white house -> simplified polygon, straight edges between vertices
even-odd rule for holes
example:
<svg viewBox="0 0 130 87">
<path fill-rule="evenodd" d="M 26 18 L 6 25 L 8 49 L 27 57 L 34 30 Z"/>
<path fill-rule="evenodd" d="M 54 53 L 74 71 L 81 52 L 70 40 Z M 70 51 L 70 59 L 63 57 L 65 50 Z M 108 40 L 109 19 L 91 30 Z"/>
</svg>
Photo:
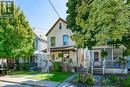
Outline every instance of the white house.
<svg viewBox="0 0 130 87">
<path fill-rule="evenodd" d="M 43 50 L 47 49 L 47 39 L 43 31 L 35 28 L 33 28 L 33 31 L 35 35 L 35 40 L 34 45 L 35 49 L 34 56 L 33 57 L 35 61 L 38 65 L 38 67 L 40 67 L 45 66 L 46 62 L 46 57 L 47 59 L 46 53 L 43 53 Z"/>
<path fill-rule="evenodd" d="M 50 52 L 52 56 L 52 61 L 60 61 L 63 59 L 58 57 L 60 56 L 58 55 L 63 54 L 64 56 L 65 61 L 63 62 L 67 61 L 72 60 L 73 64 L 73 66 L 79 66 L 81 61 L 82 60 L 79 60 L 77 56 L 78 56 L 78 52 L 77 51 L 75 47 L 74 49 L 75 43 L 76 42 L 73 42 L 70 38 L 70 37 L 73 33 L 72 34 L 71 30 L 67 29 L 67 22 L 61 18 L 59 18 L 47 33 L 46 35 L 47 37 L 47 48 L 50 49 Z"/>
<path fill-rule="evenodd" d="M 106 46 L 100 46 L 94 47 L 90 50 L 86 49 L 78 49 L 74 48 L 75 44 L 76 43 L 72 41 L 70 37 L 73 34 L 70 29 L 67 29 L 67 22 L 61 18 L 59 18 L 56 22 L 51 28 L 46 35 L 47 37 L 47 47 L 50 51 L 50 53 L 52 56 L 52 61 L 62 61 L 62 58 L 58 58 L 61 57 L 58 55 L 62 53 L 64 56 L 65 60 L 64 62 L 71 59 L 74 67 L 75 66 L 79 67 L 81 66 L 88 69 L 91 73 L 99 73 L 103 74 L 108 73 L 127 73 L 127 69 L 126 67 L 122 70 L 120 66 L 115 62 L 115 59 L 118 57 L 122 57 L 122 53 L 124 49 L 124 47 L 120 47 L 119 49 L 113 49 L 112 47 Z M 101 58 L 101 51 L 102 51 L 105 50 L 108 54 L 105 59 Z M 79 38 L 80 40 L 80 37 Z"/>
</svg>

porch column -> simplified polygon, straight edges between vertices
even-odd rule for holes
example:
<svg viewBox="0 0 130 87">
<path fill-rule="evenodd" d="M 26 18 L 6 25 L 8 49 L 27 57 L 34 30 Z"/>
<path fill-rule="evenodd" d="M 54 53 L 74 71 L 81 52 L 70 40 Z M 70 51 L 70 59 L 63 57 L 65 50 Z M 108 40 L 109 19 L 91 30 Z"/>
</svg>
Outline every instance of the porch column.
<svg viewBox="0 0 130 87">
<path fill-rule="evenodd" d="M 91 74 L 93 74 L 93 70 L 94 62 L 94 51 L 92 49 L 90 53 L 92 53 L 91 61 L 90 65 L 91 63 Z"/>
<path fill-rule="evenodd" d="M 105 73 L 105 57 L 103 60 L 103 66 L 102 64 L 103 70 L 103 76 Z M 105 52 L 105 47 L 104 50 Z"/>
<path fill-rule="evenodd" d="M 112 48 L 112 62 L 113 60 L 113 46 Z"/>
</svg>

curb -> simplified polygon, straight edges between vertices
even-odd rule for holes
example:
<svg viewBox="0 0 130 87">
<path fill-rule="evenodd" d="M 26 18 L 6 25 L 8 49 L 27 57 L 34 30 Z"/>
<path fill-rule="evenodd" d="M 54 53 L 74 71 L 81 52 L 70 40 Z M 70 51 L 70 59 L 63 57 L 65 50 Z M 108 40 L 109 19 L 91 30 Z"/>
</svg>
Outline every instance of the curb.
<svg viewBox="0 0 130 87">
<path fill-rule="evenodd" d="M 10 81 L 0 80 L 2 82 L 3 82 L 16 83 L 22 85 L 26 85 L 36 87 L 48 87 L 46 86 L 41 86 L 33 84 L 24 83 L 18 82 L 14 82 Z"/>
</svg>

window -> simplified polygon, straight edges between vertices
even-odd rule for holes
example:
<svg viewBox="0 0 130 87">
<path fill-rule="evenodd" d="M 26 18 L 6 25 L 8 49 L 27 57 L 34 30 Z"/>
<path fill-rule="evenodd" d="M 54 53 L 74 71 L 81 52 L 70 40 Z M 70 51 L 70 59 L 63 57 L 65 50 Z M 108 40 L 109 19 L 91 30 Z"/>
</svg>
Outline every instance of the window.
<svg viewBox="0 0 130 87">
<path fill-rule="evenodd" d="M 55 46 L 56 38 L 55 37 L 51 37 L 51 46 Z"/>
<path fill-rule="evenodd" d="M 99 52 L 94 52 L 94 60 L 95 62 L 99 62 Z"/>
<path fill-rule="evenodd" d="M 62 23 L 59 24 L 59 29 L 62 29 Z"/>
<path fill-rule="evenodd" d="M 69 39 L 68 35 L 63 35 L 63 45 L 68 45 L 69 43 Z"/>
</svg>

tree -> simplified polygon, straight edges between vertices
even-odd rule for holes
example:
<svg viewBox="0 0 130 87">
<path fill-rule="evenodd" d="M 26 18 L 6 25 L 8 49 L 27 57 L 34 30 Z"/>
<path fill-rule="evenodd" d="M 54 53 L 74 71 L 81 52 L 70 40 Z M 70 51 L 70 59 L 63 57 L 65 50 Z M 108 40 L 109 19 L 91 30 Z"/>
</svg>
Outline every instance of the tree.
<svg viewBox="0 0 130 87">
<path fill-rule="evenodd" d="M 111 40 L 117 42 L 119 39 L 120 43 L 125 35 L 129 35 L 130 23 L 130 19 L 129 15 L 130 15 L 129 5 L 129 1 L 127 0 L 127 1 L 125 4 L 123 0 L 82 0 L 81 5 L 73 10 L 78 12 L 75 18 L 76 21 L 75 25 L 79 26 L 83 32 L 80 32 L 75 29 L 74 34 L 72 40 L 73 40 L 77 43 L 84 45 L 84 47 L 91 47 L 97 45 L 107 45 L 107 41 L 110 39 L 113 39 Z M 68 6 L 68 10 L 71 9 L 71 6 Z M 75 26 L 70 23 L 70 21 L 68 21 L 68 24 L 70 24 L 73 26 Z M 71 16 L 73 15 L 70 12 L 67 14 L 71 15 Z M 70 3 L 71 3 L 71 0 L 67 2 Z M 69 28 L 72 29 L 71 25 Z M 123 43 L 122 43 L 120 44 L 125 44 Z M 80 40 L 79 38 L 80 36 Z M 92 42 L 94 43 L 91 43 Z M 87 44 L 84 44 L 85 43 Z M 88 45 L 89 44 L 91 45 Z"/>
<path fill-rule="evenodd" d="M 34 41 L 34 34 L 27 20 L 26 19 L 26 18 L 23 13 L 19 8 L 16 8 L 15 11 L 15 15 L 11 16 L 13 17 L 8 17 L 4 18 L 4 17 L 0 19 L 0 57 L 3 58 L 17 58 L 21 57 L 30 56 L 32 55 L 34 49 L 33 45 Z"/>
<path fill-rule="evenodd" d="M 76 24 L 76 18 L 78 14 L 78 9 L 80 6 L 82 2 L 82 0 L 68 0 L 67 6 L 68 8 L 67 12 L 68 14 L 67 19 L 66 19 L 68 23 L 68 28 L 71 29 L 72 33 L 73 31 L 73 35 L 71 37 L 72 40 L 76 42 L 76 48 L 86 48 L 86 45 L 90 50 L 92 46 L 94 46 L 96 41 L 94 37 L 93 36 L 93 34 L 90 36 L 93 37 L 93 39 L 87 38 L 86 37 L 86 31 L 84 31 L 84 30 L 81 26 Z M 92 2 L 92 0 L 90 0 L 88 3 L 88 4 Z M 86 18 L 88 16 L 86 13 Z M 79 38 L 80 36 L 80 40 Z"/>
</svg>

